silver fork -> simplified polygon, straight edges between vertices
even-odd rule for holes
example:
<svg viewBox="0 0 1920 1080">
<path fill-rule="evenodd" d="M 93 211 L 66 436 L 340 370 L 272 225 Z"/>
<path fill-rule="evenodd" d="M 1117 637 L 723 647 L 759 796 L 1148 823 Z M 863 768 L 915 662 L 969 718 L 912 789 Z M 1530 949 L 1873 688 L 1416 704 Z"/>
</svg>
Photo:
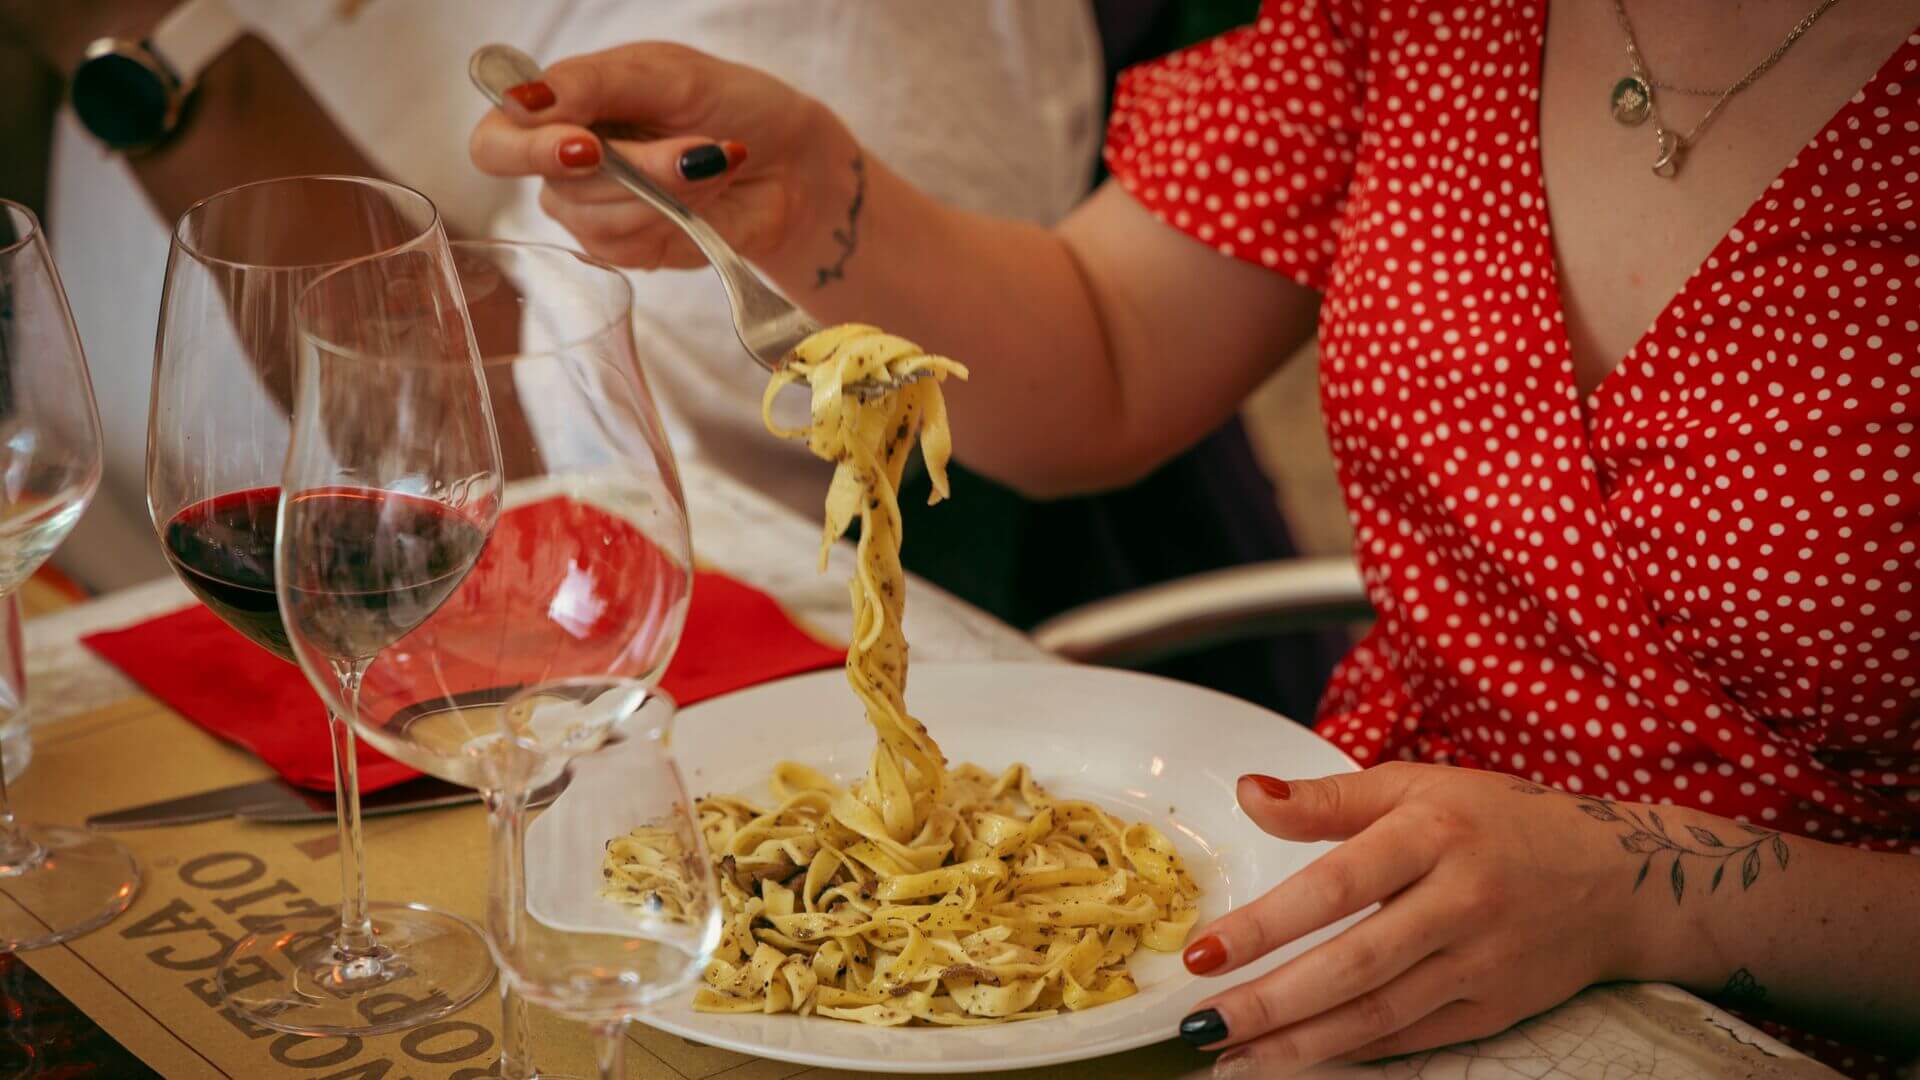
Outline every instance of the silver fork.
<svg viewBox="0 0 1920 1080">
<path fill-rule="evenodd" d="M 767 285 L 754 270 L 708 223 L 670 193 L 658 187 L 598 133 L 601 151 L 600 171 L 620 184 L 683 231 L 692 240 L 718 273 L 730 306 L 737 337 L 747 352 L 768 372 L 780 372 L 802 340 L 819 331 L 822 326 Z M 543 69 L 524 52 L 504 44 L 489 44 L 475 51 L 468 66 L 471 80 L 496 106 L 503 106 L 506 89 L 543 78 Z M 902 380 L 864 381 L 849 388 L 859 398 L 869 401 L 925 375 L 920 371 Z"/>
</svg>

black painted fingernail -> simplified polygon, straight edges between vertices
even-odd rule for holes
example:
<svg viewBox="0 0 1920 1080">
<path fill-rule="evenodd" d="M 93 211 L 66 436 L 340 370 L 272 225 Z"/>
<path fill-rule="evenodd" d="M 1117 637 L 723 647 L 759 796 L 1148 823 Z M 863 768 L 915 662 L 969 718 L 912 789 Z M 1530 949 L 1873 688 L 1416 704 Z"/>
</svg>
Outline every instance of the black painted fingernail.
<svg viewBox="0 0 1920 1080">
<path fill-rule="evenodd" d="M 688 149 L 678 160 L 678 169 L 682 177 L 689 181 L 698 181 L 718 176 L 726 170 L 728 161 L 724 148 L 716 143 Z"/>
<path fill-rule="evenodd" d="M 1224 1020 L 1217 1010 L 1207 1009 L 1189 1015 L 1180 1022 L 1179 1031 L 1181 1038 L 1191 1046 L 1202 1047 L 1222 1041 L 1228 1037 L 1228 1031 Z"/>
</svg>

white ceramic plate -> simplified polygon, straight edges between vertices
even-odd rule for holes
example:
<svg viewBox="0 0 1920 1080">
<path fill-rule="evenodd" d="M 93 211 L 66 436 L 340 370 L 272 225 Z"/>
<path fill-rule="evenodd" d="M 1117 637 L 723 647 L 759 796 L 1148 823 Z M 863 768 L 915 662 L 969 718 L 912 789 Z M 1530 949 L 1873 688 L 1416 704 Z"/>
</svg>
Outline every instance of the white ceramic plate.
<svg viewBox="0 0 1920 1080">
<path fill-rule="evenodd" d="M 928 727 L 952 763 L 973 762 L 993 771 L 1023 760 L 1052 795 L 1093 800 L 1128 819 L 1151 821 L 1172 839 L 1202 889 L 1201 924 L 1257 896 L 1312 861 L 1330 845 L 1286 843 L 1264 834 L 1239 810 L 1233 793 L 1237 777 L 1252 770 L 1300 778 L 1350 771 L 1356 767 L 1342 752 L 1292 721 L 1240 700 L 1195 686 L 1128 672 L 1056 663 L 915 663 L 909 681 L 909 707 Z M 1077 1013 L 1026 1022 L 966 1028 L 878 1028 L 814 1017 L 696 1013 L 689 994 L 653 1010 L 643 1022 L 701 1043 L 806 1065 L 895 1073 L 974 1072 L 1041 1066 L 1105 1055 L 1169 1039 L 1192 1007 L 1224 984 L 1188 975 L 1177 956 L 1141 950 L 1131 961 L 1141 992 L 1123 1001 Z M 834 669 L 756 687 L 689 708 L 675 720 L 672 745 L 692 794 L 737 793 L 764 798 L 767 771 L 780 758 L 809 764 L 844 782 L 865 773 L 874 739 L 840 671 Z M 1323 938 L 1322 934 L 1297 942 L 1257 967 L 1261 972 Z"/>
</svg>

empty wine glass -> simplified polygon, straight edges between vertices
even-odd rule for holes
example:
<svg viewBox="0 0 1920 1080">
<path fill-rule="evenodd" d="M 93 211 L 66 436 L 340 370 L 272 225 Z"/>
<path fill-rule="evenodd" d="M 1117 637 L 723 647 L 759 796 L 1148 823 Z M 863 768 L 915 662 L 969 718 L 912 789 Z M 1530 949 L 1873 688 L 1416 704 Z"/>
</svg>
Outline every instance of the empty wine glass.
<svg viewBox="0 0 1920 1080">
<path fill-rule="evenodd" d="M 679 639 L 691 591 L 691 549 L 684 503 L 674 463 L 637 362 L 631 319 L 632 287 L 620 272 L 564 247 L 485 241 L 452 245 L 464 299 L 479 345 L 506 474 L 502 513 L 478 565 L 425 621 L 375 656 L 361 678 L 353 721 L 362 739 L 405 764 L 448 780 L 485 789 L 500 739 L 499 712 L 518 692 L 581 678 L 612 679 L 644 688 L 658 681 Z M 503 979 L 502 1075 L 513 1080 L 535 1075 L 523 1009 Z M 351 394 L 310 414 L 319 423 L 328 409 L 361 409 Z"/>
<path fill-rule="evenodd" d="M 492 888 L 487 922 L 503 977 L 527 1000 L 592 1025 L 602 1080 L 624 1077 L 624 1025 L 653 1005 L 694 985 L 708 965 L 723 928 L 717 887 L 685 784 L 666 747 L 675 706 L 669 697 L 635 683 L 612 680 L 572 680 L 530 689 L 512 699 L 498 714 L 505 741 L 494 758 Z M 564 783 L 559 796 L 544 808 L 532 806 L 529 795 Z"/>
<path fill-rule="evenodd" d="M 100 479 L 103 454 L 99 421 L 85 360 L 61 284 L 35 215 L 22 205 L 0 199 L 0 603 L 12 619 L 11 595 L 42 565 L 66 537 L 90 501 Z M 7 790 L 4 763 L 0 763 L 0 890 L 9 902 L 0 905 L 0 951 L 12 952 L 61 942 L 105 924 L 127 908 L 139 884 L 139 874 L 131 855 L 117 843 L 83 829 L 22 823 L 13 816 Z"/>
<path fill-rule="evenodd" d="M 203 200 L 183 214 L 172 238 L 160 319 L 148 436 L 148 500 L 155 527 L 176 574 L 207 606 L 240 633 L 289 662 L 295 661 L 273 579 L 282 469 L 288 454 L 297 354 L 295 303 L 319 277 L 354 260 L 385 254 L 445 265 L 450 259 L 437 211 L 425 196 L 398 185 L 360 177 L 306 176 L 246 184 Z M 306 1034 L 363 1035 L 413 1026 L 456 1011 L 482 992 L 493 977 L 490 956 L 476 928 L 464 920 L 414 904 L 368 903 L 360 830 L 356 747 L 351 728 L 329 711 L 343 900 L 337 917 L 298 919 L 240 940 L 216 975 L 224 1002 L 240 1017 L 268 1028 Z M 457 348 L 471 375 L 472 349 L 463 332 Z M 372 503 L 347 502 L 365 516 L 379 516 Z M 393 513 L 403 513 L 412 503 L 393 502 Z"/>
</svg>

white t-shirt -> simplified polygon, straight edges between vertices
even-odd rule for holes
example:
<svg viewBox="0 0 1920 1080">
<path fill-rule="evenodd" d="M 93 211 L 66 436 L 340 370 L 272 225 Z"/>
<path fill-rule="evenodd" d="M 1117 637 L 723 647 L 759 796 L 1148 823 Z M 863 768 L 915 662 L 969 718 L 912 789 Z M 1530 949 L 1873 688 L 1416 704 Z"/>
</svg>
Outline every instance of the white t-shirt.
<svg viewBox="0 0 1920 1080">
<path fill-rule="evenodd" d="M 867 0 L 371 0 L 348 6 L 331 0 L 228 0 L 238 14 L 277 49 L 342 128 L 389 177 L 427 193 L 449 223 L 469 235 L 571 241 L 537 209 L 537 185 L 483 178 L 468 163 L 466 138 L 487 105 L 466 79 L 466 57 L 486 41 L 512 41 L 545 61 L 639 39 L 673 40 L 768 70 L 831 105 L 879 158 L 933 194 L 962 206 L 1045 223 L 1059 218 L 1085 193 L 1098 146 L 1102 81 L 1098 33 L 1084 0 L 947 0 L 938 4 Z M 56 127 L 49 232 L 92 369 L 108 448 L 100 493 L 55 561 L 95 590 L 115 588 L 167 573 L 145 504 L 145 439 L 155 331 L 171 222 L 161 222 L 123 161 L 103 151 L 65 110 Z M 762 433 L 758 413 L 764 374 L 738 350 L 716 278 L 702 271 L 634 275 L 644 365 L 679 453 L 699 456 L 809 512 L 817 510 L 825 485 L 820 463 Z"/>
</svg>

